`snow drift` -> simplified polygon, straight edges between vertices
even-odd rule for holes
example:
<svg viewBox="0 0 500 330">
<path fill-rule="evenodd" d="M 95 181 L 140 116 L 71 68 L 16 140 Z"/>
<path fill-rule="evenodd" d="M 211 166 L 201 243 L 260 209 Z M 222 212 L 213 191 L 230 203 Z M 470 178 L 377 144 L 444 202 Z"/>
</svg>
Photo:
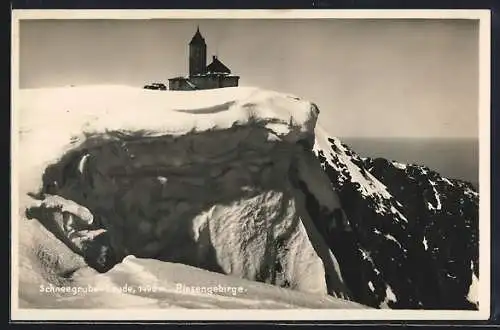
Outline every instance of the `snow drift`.
<svg viewBox="0 0 500 330">
<path fill-rule="evenodd" d="M 21 263 L 22 283 L 25 275 L 44 268 L 42 274 L 48 282 L 63 281 L 85 263 L 102 272 L 108 271 L 128 255 L 188 265 L 245 279 L 267 283 L 304 292 L 348 298 L 350 294 L 344 284 L 336 259 L 311 221 L 302 202 L 296 178 L 301 175 L 316 176 L 317 189 L 323 188 L 332 207 L 339 202 L 311 151 L 318 111 L 314 105 L 291 96 L 250 88 L 235 88 L 202 92 L 156 92 L 123 87 L 84 87 L 80 88 L 23 91 L 20 107 L 20 185 L 21 209 L 28 219 L 36 219 L 76 254 L 54 252 L 64 247 L 54 241 L 57 249 L 47 246 L 44 238 L 36 239 L 29 231 L 42 235 L 38 224 L 27 225 L 24 220 L 20 238 L 25 257 Z M 50 255 L 50 261 L 40 255 Z"/>
</svg>

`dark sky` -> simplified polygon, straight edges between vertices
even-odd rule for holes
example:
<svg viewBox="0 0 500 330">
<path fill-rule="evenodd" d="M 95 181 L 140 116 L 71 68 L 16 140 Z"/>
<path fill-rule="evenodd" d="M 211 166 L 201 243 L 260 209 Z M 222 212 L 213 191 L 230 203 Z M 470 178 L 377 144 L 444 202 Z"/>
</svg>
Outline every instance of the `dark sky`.
<svg viewBox="0 0 500 330">
<path fill-rule="evenodd" d="M 382 137 L 478 137 L 478 47 L 479 23 L 474 20 L 365 20 L 342 19 L 264 20 L 250 19 L 220 20 L 166 19 L 162 20 L 29 20 L 20 22 L 20 88 L 28 88 L 88 84 L 123 84 L 141 87 L 148 82 L 167 82 L 168 78 L 188 73 L 187 45 L 198 25 L 208 45 L 208 61 L 214 53 L 236 74 L 241 76 L 240 85 L 261 87 L 295 94 L 316 103 L 321 110 L 320 123 L 332 134 L 338 136 Z"/>
</svg>

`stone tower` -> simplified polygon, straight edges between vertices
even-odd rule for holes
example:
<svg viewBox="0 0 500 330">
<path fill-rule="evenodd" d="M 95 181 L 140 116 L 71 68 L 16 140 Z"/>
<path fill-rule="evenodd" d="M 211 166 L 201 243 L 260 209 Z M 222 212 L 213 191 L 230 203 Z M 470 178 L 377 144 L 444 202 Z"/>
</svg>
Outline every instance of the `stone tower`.
<svg viewBox="0 0 500 330">
<path fill-rule="evenodd" d="M 205 41 L 200 32 L 198 27 L 196 32 L 189 44 L 189 75 L 192 76 L 201 75 L 205 74 L 206 70 L 206 51 L 207 47 Z"/>
</svg>

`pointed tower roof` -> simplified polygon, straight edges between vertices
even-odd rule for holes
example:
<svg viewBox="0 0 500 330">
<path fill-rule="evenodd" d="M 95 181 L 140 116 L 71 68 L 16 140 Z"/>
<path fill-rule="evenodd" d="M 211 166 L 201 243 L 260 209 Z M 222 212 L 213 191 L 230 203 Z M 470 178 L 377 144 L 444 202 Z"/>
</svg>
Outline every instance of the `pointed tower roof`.
<svg viewBox="0 0 500 330">
<path fill-rule="evenodd" d="M 201 34 L 199 30 L 199 26 L 198 25 L 197 29 L 196 33 L 195 33 L 190 42 L 190 44 L 205 44 L 205 41 Z"/>
<path fill-rule="evenodd" d="M 226 74 L 230 74 L 231 72 L 231 70 L 220 61 L 217 57 L 218 56 L 213 56 L 213 58 L 212 63 L 207 66 L 207 73 L 213 73 Z"/>
</svg>

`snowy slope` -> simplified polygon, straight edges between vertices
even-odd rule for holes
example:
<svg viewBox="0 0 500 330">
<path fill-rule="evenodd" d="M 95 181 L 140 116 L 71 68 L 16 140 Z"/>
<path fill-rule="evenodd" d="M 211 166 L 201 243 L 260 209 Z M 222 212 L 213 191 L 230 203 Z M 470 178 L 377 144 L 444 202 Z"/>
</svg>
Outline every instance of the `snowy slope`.
<svg viewBox="0 0 500 330">
<path fill-rule="evenodd" d="M 308 294 L 271 285 L 220 274 L 189 266 L 150 259 L 141 259 L 129 256 L 105 274 L 96 274 L 89 269 L 83 268 L 73 275 L 73 281 L 69 284 L 52 285 L 48 283 L 38 287 L 38 291 L 30 293 L 30 300 L 22 301 L 21 306 L 26 308 L 35 307 L 41 303 L 48 308 L 103 308 L 107 307 L 118 308 L 122 307 L 155 309 L 162 308 L 231 309 L 281 309 L 298 308 L 321 309 L 358 309 L 367 307 L 359 304 L 325 295 Z M 66 292 L 62 292 L 62 288 L 69 288 Z"/>
<path fill-rule="evenodd" d="M 401 164 L 395 161 L 388 161 L 384 159 L 373 159 L 367 158 L 362 160 L 368 170 L 385 183 L 395 197 L 405 205 L 405 212 L 415 223 L 416 230 L 412 233 L 415 243 L 422 242 L 414 247 L 427 259 L 428 268 L 441 270 L 431 278 L 437 279 L 441 287 L 437 289 L 427 286 L 427 300 L 433 302 L 442 301 L 442 304 L 459 305 L 465 295 L 468 302 L 477 305 L 478 261 L 478 211 L 479 195 L 470 183 L 455 179 L 450 179 L 443 177 L 438 173 L 424 166 L 415 164 Z M 429 282 L 430 278 L 422 279 Z"/>
<path fill-rule="evenodd" d="M 351 290 L 353 299 L 371 306 L 388 306 L 393 308 L 466 309 L 477 309 L 477 299 L 475 295 L 478 279 L 478 195 L 471 185 L 459 180 L 448 179 L 423 166 L 407 164 L 381 159 L 363 159 L 336 138 L 327 137 L 319 125 L 316 129 L 316 143 L 314 149 L 331 181 L 333 189 L 338 192 L 347 218 L 345 226 L 332 229 L 326 233 L 330 247 L 338 259 L 347 285 Z M 324 212 L 318 217 L 328 221 L 336 217 L 330 212 Z"/>
<path fill-rule="evenodd" d="M 341 217 L 327 211 L 318 216 L 318 221 L 331 219 L 339 224 L 324 232 L 329 241 L 330 247 L 339 260 L 343 273 L 355 299 L 371 306 L 386 308 L 399 306 L 405 308 L 416 308 L 421 307 L 418 301 L 414 302 L 412 295 L 407 292 L 413 288 L 407 276 L 397 276 L 406 272 L 405 265 L 408 259 L 407 228 L 408 219 L 401 212 L 402 206 L 389 192 L 386 186 L 378 180 L 362 166 L 360 160 L 355 153 L 337 139 L 328 137 L 319 125 L 316 129 L 316 142 L 313 150 L 319 159 L 332 184 L 332 188 L 338 190 L 345 215 Z M 393 275 L 389 279 L 386 273 L 389 268 Z M 404 299 L 411 300 L 406 303 L 400 303 Z M 397 293 L 403 293 L 401 298 Z"/>
</svg>

